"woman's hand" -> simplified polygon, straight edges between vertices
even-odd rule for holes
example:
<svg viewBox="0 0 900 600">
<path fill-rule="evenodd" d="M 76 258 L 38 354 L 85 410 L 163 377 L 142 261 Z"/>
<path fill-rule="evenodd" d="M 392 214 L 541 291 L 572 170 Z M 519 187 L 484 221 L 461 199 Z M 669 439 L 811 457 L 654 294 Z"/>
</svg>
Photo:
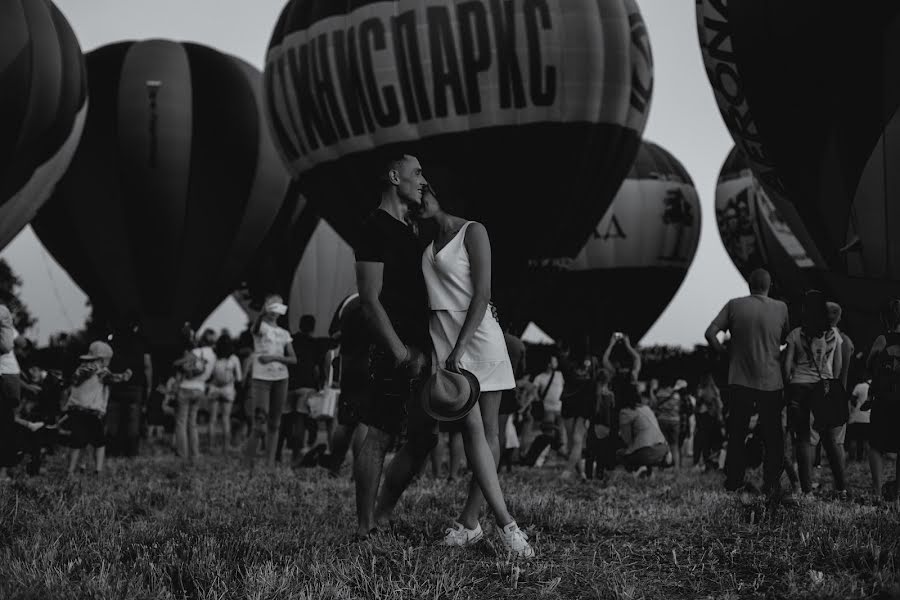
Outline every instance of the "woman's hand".
<svg viewBox="0 0 900 600">
<path fill-rule="evenodd" d="M 461 362 L 461 358 L 463 353 L 459 348 L 454 348 L 449 355 L 445 363 L 445 368 L 449 371 L 457 373 L 461 373 L 460 372 L 462 368 Z"/>
</svg>

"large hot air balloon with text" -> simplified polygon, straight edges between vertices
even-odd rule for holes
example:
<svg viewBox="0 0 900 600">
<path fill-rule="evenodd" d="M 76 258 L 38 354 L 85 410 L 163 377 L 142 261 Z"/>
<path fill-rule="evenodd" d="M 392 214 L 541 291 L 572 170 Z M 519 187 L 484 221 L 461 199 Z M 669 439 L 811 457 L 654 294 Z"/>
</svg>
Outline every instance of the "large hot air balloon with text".
<svg viewBox="0 0 900 600">
<path fill-rule="evenodd" d="M 900 227 L 900 174 L 894 166 L 900 155 L 900 3 L 890 0 L 877 0 L 857 6 L 836 0 L 786 0 L 775 2 L 752 0 L 697 0 L 697 14 L 700 42 L 706 67 L 721 113 L 734 139 L 748 159 L 755 174 L 792 230 L 806 230 L 828 268 L 829 276 L 844 276 L 858 280 L 858 288 L 883 299 L 900 291 L 900 237 L 894 234 Z"/>
<path fill-rule="evenodd" d="M 98 310 L 116 320 L 139 320 L 154 344 L 172 343 L 185 321 L 198 325 L 235 286 L 281 209 L 291 179 L 278 158 L 262 116 L 259 71 L 236 58 L 197 44 L 160 40 L 114 43 L 87 54 L 87 70 L 91 100 L 83 138 L 69 170 L 33 224 L 40 239 L 86 293 Z"/>
<path fill-rule="evenodd" d="M 3 0 L 0 4 L 0 249 L 6 246 L 34 216 L 68 166 L 80 139 L 87 110 L 87 83 L 84 71 L 84 58 L 75 35 L 62 13 L 49 0 Z"/>
<path fill-rule="evenodd" d="M 316 210 L 346 239 L 353 243 L 360 220 L 378 204 L 380 170 L 395 156 L 407 152 L 420 158 L 429 182 L 460 200 L 462 216 L 483 222 L 491 233 L 496 265 L 539 256 L 575 256 L 606 210 L 634 158 L 647 117 L 653 82 L 652 59 L 647 31 L 634 0 L 435 1 L 393 0 L 291 0 L 282 12 L 271 39 L 266 60 L 265 85 L 267 115 L 282 156 Z M 506 269 L 496 269 L 495 277 L 502 277 Z"/>
<path fill-rule="evenodd" d="M 613 332 L 620 331 L 628 334 L 635 342 L 646 333 L 666 308 L 680 286 L 692 262 L 699 242 L 701 222 L 699 198 L 689 174 L 671 154 L 656 144 L 643 142 L 633 165 L 608 211 L 596 225 L 590 239 L 575 258 L 547 258 L 531 261 L 528 278 L 529 286 L 520 316 L 533 321 L 554 338 L 574 344 L 584 343 L 586 336 L 594 350 L 602 349 Z"/>
</svg>

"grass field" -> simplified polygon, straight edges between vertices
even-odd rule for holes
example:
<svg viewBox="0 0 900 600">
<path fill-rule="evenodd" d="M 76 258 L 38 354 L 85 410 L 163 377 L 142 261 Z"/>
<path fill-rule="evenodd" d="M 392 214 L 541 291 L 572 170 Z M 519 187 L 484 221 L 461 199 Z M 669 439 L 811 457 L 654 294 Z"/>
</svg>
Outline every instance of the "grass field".
<svg viewBox="0 0 900 600">
<path fill-rule="evenodd" d="M 374 541 L 354 543 L 353 486 L 347 478 L 331 479 L 321 470 L 291 471 L 285 468 L 248 474 L 234 458 L 206 457 L 199 466 L 188 469 L 173 458 L 158 456 L 126 461 L 112 459 L 105 475 L 62 478 L 63 457 L 56 456 L 40 478 L 21 478 L 0 488 L 0 598 L 254 598 L 599 598 L 890 597 L 900 591 L 900 518 L 896 513 L 855 501 L 813 499 L 798 509 L 766 504 L 761 497 L 746 503 L 722 491 L 719 475 L 663 472 L 647 482 L 617 470 L 607 484 L 558 482 L 553 469 L 521 470 L 501 479 L 513 514 L 528 533 L 539 556 L 526 562 L 509 561 L 493 534 L 472 550 L 447 549 L 434 545 L 463 502 L 463 486 L 426 478 L 414 484 L 402 500 L 392 532 Z M 850 466 L 854 495 L 863 496 L 869 477 L 861 464 Z M 827 468 L 820 475 L 827 488 Z"/>
</svg>

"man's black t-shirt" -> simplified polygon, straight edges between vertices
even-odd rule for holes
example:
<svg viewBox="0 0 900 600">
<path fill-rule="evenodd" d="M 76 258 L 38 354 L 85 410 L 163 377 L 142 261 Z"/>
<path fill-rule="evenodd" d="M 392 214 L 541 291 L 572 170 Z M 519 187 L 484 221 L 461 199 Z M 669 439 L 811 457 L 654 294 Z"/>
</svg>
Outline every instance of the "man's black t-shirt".
<svg viewBox="0 0 900 600">
<path fill-rule="evenodd" d="M 326 354 L 335 344 L 328 338 L 315 338 L 306 333 L 298 332 L 292 336 L 292 344 L 298 363 L 289 366 L 289 389 L 294 390 L 302 388 L 318 389 L 324 381 L 322 370 Z"/>
<path fill-rule="evenodd" d="M 411 228 L 381 209 L 376 209 L 365 221 L 355 250 L 356 262 L 374 262 L 383 263 L 382 289 L 379 298 L 397 334 L 403 342 L 422 348 L 430 347 L 428 324 L 429 312 L 425 284 L 421 264 L 423 248 Z"/>
</svg>

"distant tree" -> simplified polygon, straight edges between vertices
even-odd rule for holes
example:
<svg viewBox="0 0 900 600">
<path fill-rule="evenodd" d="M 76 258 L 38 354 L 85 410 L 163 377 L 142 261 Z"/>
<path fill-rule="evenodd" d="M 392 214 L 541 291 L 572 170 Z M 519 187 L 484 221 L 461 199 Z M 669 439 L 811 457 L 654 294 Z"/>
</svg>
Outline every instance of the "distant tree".
<svg viewBox="0 0 900 600">
<path fill-rule="evenodd" d="M 37 321 L 31 314 L 19 296 L 22 281 L 20 277 L 14 273 L 12 269 L 4 259 L 0 259 L 0 304 L 5 304 L 12 314 L 15 327 L 22 335 L 35 325 Z"/>
</svg>

